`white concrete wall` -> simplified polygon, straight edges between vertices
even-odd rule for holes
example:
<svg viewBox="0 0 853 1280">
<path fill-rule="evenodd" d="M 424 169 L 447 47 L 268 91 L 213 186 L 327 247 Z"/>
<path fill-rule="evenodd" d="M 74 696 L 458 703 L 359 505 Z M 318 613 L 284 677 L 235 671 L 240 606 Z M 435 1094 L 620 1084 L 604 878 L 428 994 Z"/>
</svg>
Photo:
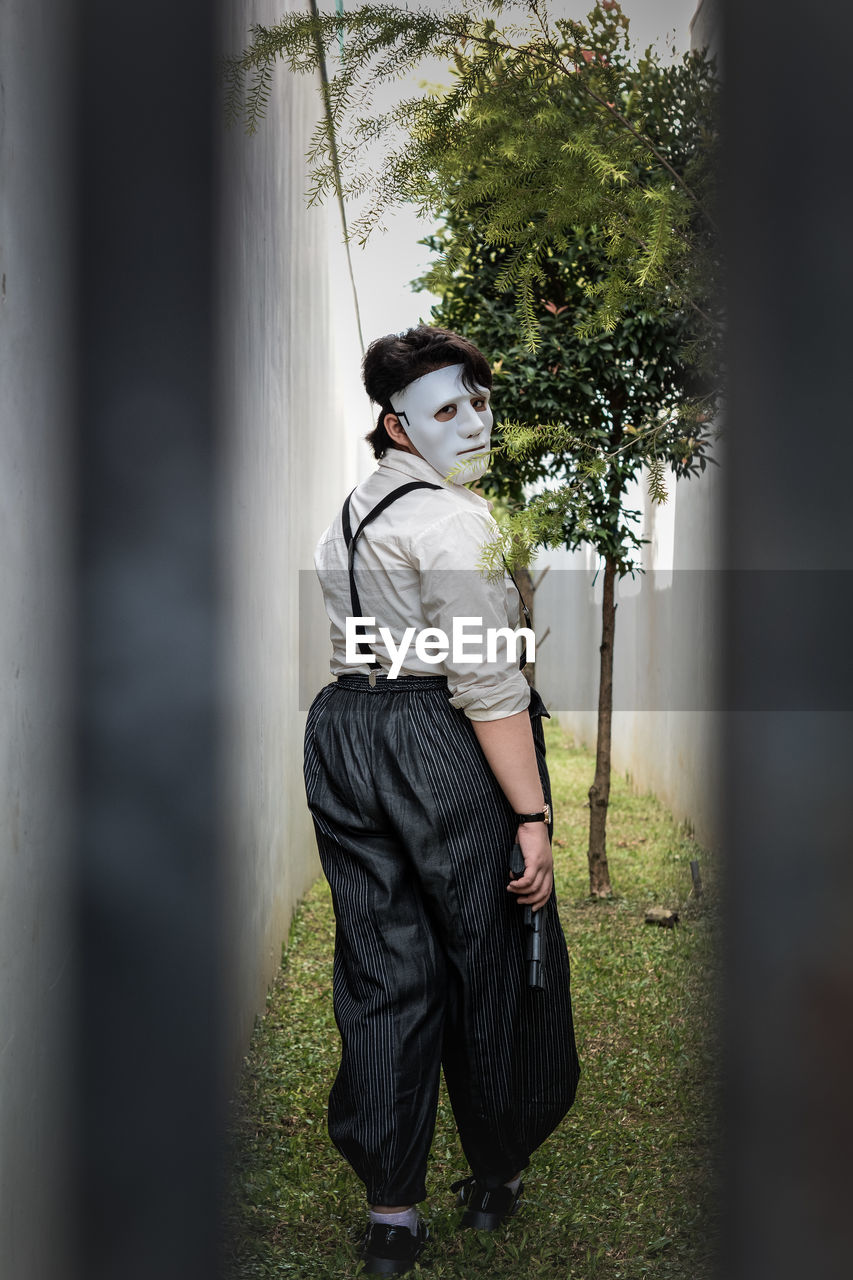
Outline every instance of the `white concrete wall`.
<svg viewBox="0 0 853 1280">
<path fill-rule="evenodd" d="M 66 441 L 73 395 L 67 321 L 70 299 L 69 258 L 68 85 L 66 53 L 70 43 L 69 5 L 53 0 L 5 0 L 0 9 L 0 501 L 0 993 L 0 1275 L 11 1280 L 53 1280 L 64 1273 L 69 1248 L 63 1194 L 67 1114 L 65 1093 L 71 984 L 68 906 L 68 739 L 65 703 L 72 636 L 67 584 L 69 492 Z"/>
<path fill-rule="evenodd" d="M 337 205 L 307 210 L 304 155 L 320 105 L 313 79 L 290 75 L 282 63 L 276 74 L 266 120 L 253 138 L 231 129 L 224 143 L 220 365 L 223 558 L 229 620 L 225 654 L 229 699 L 223 783 L 223 826 L 231 868 L 229 898 L 237 961 L 233 977 L 237 1040 L 243 1045 L 279 960 L 293 909 L 319 871 L 313 830 L 305 804 L 302 774 L 302 740 L 305 718 L 299 688 L 317 691 L 328 679 L 328 625 L 315 596 L 300 655 L 299 570 L 311 570 L 314 545 L 363 468 L 366 455 L 358 440 L 371 426 L 369 406 L 359 381 L 360 352 Z M 246 44 L 251 23 L 273 24 L 287 7 L 281 0 L 242 0 L 228 7 L 222 49 L 236 52 Z"/>
<path fill-rule="evenodd" d="M 719 58 L 721 51 L 722 38 L 720 8 L 717 0 L 700 0 L 690 23 L 690 47 L 694 49 L 704 48 Z"/>
<path fill-rule="evenodd" d="M 679 819 L 691 823 L 699 840 L 713 848 L 718 841 L 718 767 L 716 744 L 719 724 L 720 516 L 721 469 L 709 467 L 701 478 L 670 483 L 667 504 L 653 505 L 643 482 L 626 497 L 626 507 L 643 510 L 640 536 L 650 539 L 639 559 L 646 572 L 618 583 L 614 655 L 613 770 L 629 774 L 637 789 L 653 791 Z M 589 547 L 575 553 L 556 551 L 540 553 L 533 575 L 550 565 L 536 592 L 536 630 L 552 632 L 537 651 L 536 680 L 548 707 L 576 740 L 594 749 L 596 738 L 603 566 L 596 579 L 597 562 Z M 724 460 L 718 443 L 716 457 Z"/>
</svg>

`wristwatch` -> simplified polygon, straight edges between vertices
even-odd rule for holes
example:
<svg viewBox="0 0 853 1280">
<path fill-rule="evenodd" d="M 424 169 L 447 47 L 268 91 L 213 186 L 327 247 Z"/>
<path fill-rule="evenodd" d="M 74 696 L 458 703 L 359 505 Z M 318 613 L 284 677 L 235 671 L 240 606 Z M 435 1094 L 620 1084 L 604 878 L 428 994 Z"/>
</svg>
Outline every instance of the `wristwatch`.
<svg viewBox="0 0 853 1280">
<path fill-rule="evenodd" d="M 515 816 L 518 823 L 521 824 L 532 822 L 540 822 L 549 823 L 551 819 L 551 812 L 549 804 L 546 803 L 543 810 L 539 812 L 527 814 L 516 814 Z"/>
</svg>

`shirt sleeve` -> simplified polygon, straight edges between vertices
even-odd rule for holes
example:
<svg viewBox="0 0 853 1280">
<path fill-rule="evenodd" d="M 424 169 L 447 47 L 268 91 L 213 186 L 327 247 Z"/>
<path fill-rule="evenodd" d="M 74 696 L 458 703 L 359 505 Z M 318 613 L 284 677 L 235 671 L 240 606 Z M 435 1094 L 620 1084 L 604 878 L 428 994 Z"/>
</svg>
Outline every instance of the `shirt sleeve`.
<svg viewBox="0 0 853 1280">
<path fill-rule="evenodd" d="M 510 642 L 508 632 L 514 632 L 517 624 L 507 616 L 505 576 L 490 579 L 479 569 L 483 545 L 494 537 L 498 527 L 486 512 L 471 511 L 454 512 L 431 525 L 416 538 L 413 548 L 420 573 L 422 611 L 429 627 L 441 630 L 448 638 L 451 651 L 436 671 L 447 676 L 453 706 L 462 710 L 470 719 L 483 721 L 504 718 L 526 709 L 530 700 L 530 686 L 518 666 L 521 638 Z M 490 651 L 490 631 L 494 638 Z"/>
</svg>

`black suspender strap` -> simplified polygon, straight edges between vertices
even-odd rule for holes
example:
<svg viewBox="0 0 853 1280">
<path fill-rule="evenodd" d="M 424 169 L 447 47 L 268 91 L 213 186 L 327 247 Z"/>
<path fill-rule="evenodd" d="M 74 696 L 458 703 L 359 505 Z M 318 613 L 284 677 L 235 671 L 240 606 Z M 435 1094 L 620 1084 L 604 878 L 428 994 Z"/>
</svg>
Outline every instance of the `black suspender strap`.
<svg viewBox="0 0 853 1280">
<path fill-rule="evenodd" d="M 370 523 L 399 498 L 416 489 L 439 489 L 444 486 L 423 481 L 413 481 L 396 488 L 384 496 L 364 517 L 353 535 L 350 514 L 350 501 L 354 490 L 349 494 L 344 503 L 341 514 L 343 535 L 348 552 L 348 569 L 351 601 L 352 617 L 359 617 L 363 616 L 355 579 L 354 560 L 357 542 L 365 527 Z M 504 566 L 517 590 L 526 625 L 531 628 L 530 613 L 513 574 L 504 560 Z M 378 660 L 369 645 L 364 641 L 359 641 L 358 653 L 370 659 L 370 665 L 378 665 Z M 523 645 L 519 663 L 520 671 L 526 664 L 526 640 Z"/>
<path fill-rule="evenodd" d="M 365 527 L 375 519 L 395 501 L 409 492 L 419 489 L 441 489 L 441 485 L 423 481 L 412 481 L 393 490 L 384 496 L 364 517 L 353 535 L 350 517 L 350 502 L 353 490 L 345 501 L 342 511 L 342 525 L 345 542 L 348 550 L 348 563 L 352 616 L 357 617 L 363 616 L 355 580 L 354 559 L 357 542 Z M 366 642 L 360 640 L 358 648 L 359 653 L 369 658 L 373 665 L 378 665 L 378 660 Z"/>
</svg>

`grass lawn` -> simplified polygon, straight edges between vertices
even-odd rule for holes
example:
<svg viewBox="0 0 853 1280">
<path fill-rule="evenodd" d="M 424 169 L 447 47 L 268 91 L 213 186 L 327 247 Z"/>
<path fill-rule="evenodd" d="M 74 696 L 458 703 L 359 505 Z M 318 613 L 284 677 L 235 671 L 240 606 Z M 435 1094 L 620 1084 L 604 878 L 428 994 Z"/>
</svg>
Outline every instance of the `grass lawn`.
<svg viewBox="0 0 853 1280">
<path fill-rule="evenodd" d="M 569 746 L 554 722 L 546 723 L 555 812 L 555 865 L 561 916 L 572 961 L 573 1006 L 582 1073 L 577 1102 L 556 1132 L 534 1156 L 525 1177 L 524 1206 L 504 1230 L 490 1234 L 459 1231 L 449 1183 L 467 1172 L 443 1088 L 423 1210 L 429 1221 L 434 1244 L 424 1258 L 424 1271 L 435 1279 L 525 1276 L 585 1280 L 632 1280 L 642 1277 L 706 1280 L 712 1273 L 716 1056 L 714 1026 L 716 892 L 713 861 L 652 797 L 634 795 L 624 778 L 613 777 L 608 824 L 608 855 L 615 898 L 607 903 L 590 900 L 586 865 L 587 791 L 594 770 L 590 753 Z M 266 1277 L 338 1278 L 360 1274 L 354 1251 L 367 1219 L 363 1188 L 331 1145 L 325 1129 L 326 1100 L 337 1068 L 339 1043 L 330 1001 L 334 925 L 328 888 L 323 880 L 309 893 L 294 921 L 283 965 L 251 1042 L 235 1111 L 233 1168 L 229 1209 L 228 1275 L 233 1280 Z M 644 924 L 645 909 L 654 903 L 679 909 L 681 922 L 672 930 Z M 699 857 L 706 894 L 700 903 L 691 898 L 690 859 Z"/>
</svg>

